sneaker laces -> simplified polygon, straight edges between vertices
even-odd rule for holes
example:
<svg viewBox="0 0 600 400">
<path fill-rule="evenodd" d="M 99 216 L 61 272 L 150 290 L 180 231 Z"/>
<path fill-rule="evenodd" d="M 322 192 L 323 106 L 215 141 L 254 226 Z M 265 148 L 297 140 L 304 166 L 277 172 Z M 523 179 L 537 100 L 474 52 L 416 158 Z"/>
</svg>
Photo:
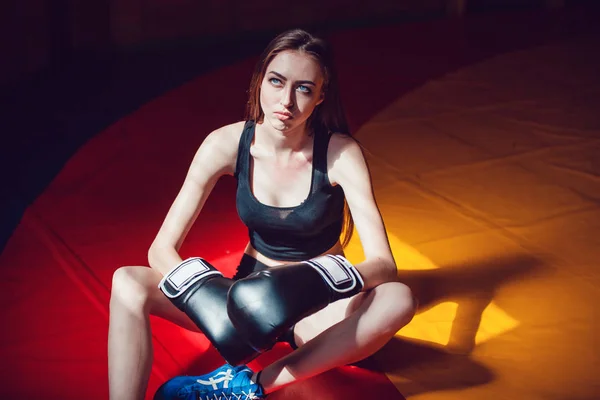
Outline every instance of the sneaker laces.
<svg viewBox="0 0 600 400">
<path fill-rule="evenodd" d="M 223 394 L 219 395 L 215 394 L 209 395 L 204 395 L 207 396 L 203 398 L 201 394 L 198 400 L 259 400 L 264 397 L 257 397 L 256 394 L 251 391 L 248 393 L 246 393 L 243 390 L 241 394 L 229 394 L 231 395 Z"/>
<path fill-rule="evenodd" d="M 249 384 L 245 384 L 243 389 L 233 384 L 230 387 L 230 382 L 232 382 L 236 376 L 244 375 L 248 376 L 248 381 L 253 384 L 257 385 L 250 380 L 253 373 L 249 368 L 245 368 L 238 370 L 236 370 L 234 375 L 234 369 L 228 368 L 228 369 L 221 371 L 207 379 L 197 379 L 196 381 L 202 385 L 209 386 L 216 391 L 222 391 L 221 393 L 201 394 L 198 395 L 198 400 L 257 400 L 265 398 L 260 396 L 252 388 Z"/>
<path fill-rule="evenodd" d="M 229 383 L 233 378 L 234 376 L 231 369 L 227 369 L 226 371 L 222 371 L 212 376 L 207 380 L 197 379 L 197 382 L 204 385 L 211 385 L 214 391 L 215 390 L 219 389 L 218 383 L 223 383 L 223 388 L 229 388 Z"/>
</svg>

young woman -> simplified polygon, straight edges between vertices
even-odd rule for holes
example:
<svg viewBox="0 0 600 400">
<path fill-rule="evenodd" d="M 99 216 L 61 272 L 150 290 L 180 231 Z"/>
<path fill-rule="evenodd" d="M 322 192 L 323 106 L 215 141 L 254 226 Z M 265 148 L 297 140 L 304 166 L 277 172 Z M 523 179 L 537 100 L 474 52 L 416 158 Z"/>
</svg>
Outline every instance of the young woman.
<svg viewBox="0 0 600 400">
<path fill-rule="evenodd" d="M 178 308 L 157 286 L 182 263 L 178 250 L 218 179 L 225 174 L 234 175 L 238 181 L 236 200 L 240 217 L 249 229 L 249 241 L 233 281 L 241 284 L 253 271 L 277 269 L 324 255 L 341 255 L 355 224 L 365 253 L 365 261 L 347 268 L 361 283 L 350 297 L 338 299 L 298 321 L 285 337 L 296 350 L 260 371 L 251 371 L 243 366 L 233 367 L 228 364 L 214 372 L 190 381 L 176 378 L 159 390 L 161 399 L 176 395 L 198 398 L 228 394 L 258 398 L 289 384 L 367 357 L 382 347 L 398 330 L 413 318 L 415 304 L 410 289 L 397 279 L 396 269 L 381 216 L 374 198 L 368 169 L 359 145 L 349 134 L 339 95 L 331 54 L 325 42 L 302 30 L 291 30 L 276 37 L 263 52 L 252 79 L 246 120 L 222 127 L 209 134 L 197 151 L 181 189 L 170 209 L 149 251 L 150 267 L 121 267 L 113 274 L 108 345 L 110 399 L 140 399 L 144 397 L 152 363 L 152 342 L 148 315 L 156 315 L 192 330 L 198 330 L 198 324 Z"/>
</svg>

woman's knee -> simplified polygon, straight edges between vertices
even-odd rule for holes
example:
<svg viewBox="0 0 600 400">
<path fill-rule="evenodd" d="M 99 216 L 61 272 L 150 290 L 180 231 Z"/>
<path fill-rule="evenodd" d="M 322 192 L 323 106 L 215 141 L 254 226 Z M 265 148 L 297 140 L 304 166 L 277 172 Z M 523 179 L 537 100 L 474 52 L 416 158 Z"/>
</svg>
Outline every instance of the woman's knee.
<svg viewBox="0 0 600 400">
<path fill-rule="evenodd" d="M 409 323 L 414 316 L 417 306 L 416 300 L 410 288 L 405 284 L 398 282 L 390 282 L 378 286 L 372 290 L 373 300 L 375 310 L 380 317 L 381 329 L 385 331 L 393 331 L 394 334 L 402 327 Z"/>
<path fill-rule="evenodd" d="M 152 290 L 156 290 L 156 284 L 152 285 L 156 278 L 152 276 L 153 272 L 150 268 L 144 267 L 125 266 L 117 269 L 113 274 L 111 293 L 111 306 L 115 306 L 115 302 L 130 308 L 143 309 L 147 308 L 149 302 L 152 297 L 151 294 Z"/>
</svg>

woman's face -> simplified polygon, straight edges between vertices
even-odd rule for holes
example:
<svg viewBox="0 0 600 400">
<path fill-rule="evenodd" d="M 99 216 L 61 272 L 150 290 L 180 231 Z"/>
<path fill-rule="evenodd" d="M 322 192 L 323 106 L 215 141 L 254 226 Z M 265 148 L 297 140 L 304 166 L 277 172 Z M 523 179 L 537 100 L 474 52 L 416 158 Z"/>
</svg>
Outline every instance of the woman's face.
<svg viewBox="0 0 600 400">
<path fill-rule="evenodd" d="M 287 131 L 302 125 L 312 113 L 315 107 L 323 101 L 322 91 L 323 77 L 319 64 L 306 54 L 298 51 L 285 51 L 278 54 L 267 67 L 265 75 L 261 83 L 260 98 L 260 103 L 264 116 L 264 122 L 279 131 Z"/>
</svg>

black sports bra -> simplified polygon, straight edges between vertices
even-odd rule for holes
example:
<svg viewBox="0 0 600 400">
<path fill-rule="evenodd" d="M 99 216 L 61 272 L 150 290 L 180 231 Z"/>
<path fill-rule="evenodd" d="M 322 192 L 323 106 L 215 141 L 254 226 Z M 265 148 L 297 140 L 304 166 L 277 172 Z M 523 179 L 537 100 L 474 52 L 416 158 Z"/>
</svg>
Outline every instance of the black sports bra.
<svg viewBox="0 0 600 400">
<path fill-rule="evenodd" d="M 332 186 L 327 176 L 327 151 L 330 134 L 315 132 L 311 188 L 308 196 L 300 205 L 293 207 L 277 207 L 266 205 L 258 201 L 251 190 L 249 173 L 252 160 L 249 150 L 254 137 L 256 123 L 252 121 L 247 121 L 240 139 L 238 151 L 235 175 L 237 182 L 236 204 L 239 217 L 248 228 L 251 245 L 260 253 L 274 260 L 289 261 L 300 261 L 316 257 L 331 248 L 339 239 L 341 233 L 343 220 L 344 194 L 340 185 Z"/>
</svg>

